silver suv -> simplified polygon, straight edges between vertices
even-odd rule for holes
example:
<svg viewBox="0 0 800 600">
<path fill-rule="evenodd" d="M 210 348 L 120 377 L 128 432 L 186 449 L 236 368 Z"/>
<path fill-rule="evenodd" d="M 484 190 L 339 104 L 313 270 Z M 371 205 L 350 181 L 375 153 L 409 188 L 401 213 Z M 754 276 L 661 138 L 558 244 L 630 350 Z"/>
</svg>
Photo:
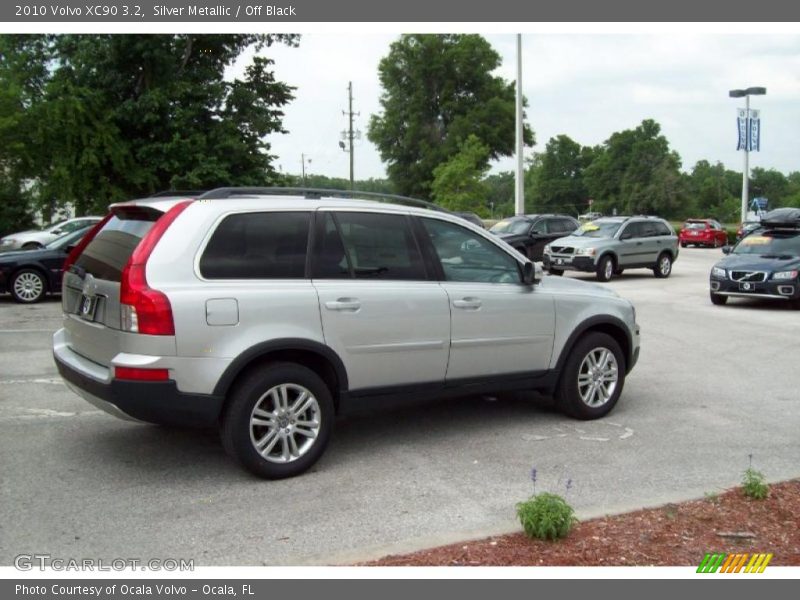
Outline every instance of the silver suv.
<svg viewBox="0 0 800 600">
<path fill-rule="evenodd" d="M 305 195 L 294 190 L 221 188 L 194 199 L 160 197 L 112 205 L 109 214 L 71 254 L 65 266 L 62 328 L 54 336 L 54 358 L 66 385 L 93 404 L 120 417 L 165 424 L 219 426 L 225 449 L 249 470 L 268 479 L 298 475 L 316 462 L 328 444 L 336 413 L 412 398 L 536 389 L 555 396 L 563 411 L 581 420 L 602 417 L 613 408 L 639 355 L 639 332 L 632 303 L 597 285 L 547 277 L 515 250 L 487 232 L 454 215 L 416 207 L 336 197 L 326 192 Z"/>
<path fill-rule="evenodd" d="M 678 238 L 669 223 L 660 218 L 643 216 L 631 217 L 604 217 L 585 224 L 568 236 L 557 239 L 544 248 L 543 267 L 554 275 L 562 275 L 565 269 L 596 273 L 597 280 L 605 282 L 629 268 L 651 268 L 657 278 L 667 278 L 671 273 L 673 264 L 678 256 L 679 245 Z"/>
</svg>

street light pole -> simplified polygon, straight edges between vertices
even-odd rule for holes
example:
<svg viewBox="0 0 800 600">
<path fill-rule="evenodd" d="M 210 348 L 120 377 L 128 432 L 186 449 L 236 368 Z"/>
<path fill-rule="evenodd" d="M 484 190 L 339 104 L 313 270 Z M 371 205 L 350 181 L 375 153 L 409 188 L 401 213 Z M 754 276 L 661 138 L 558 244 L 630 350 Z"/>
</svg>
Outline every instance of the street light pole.
<svg viewBox="0 0 800 600">
<path fill-rule="evenodd" d="M 766 95 L 766 87 L 751 87 L 746 89 L 729 90 L 729 97 L 736 98 L 744 97 L 746 103 L 744 115 L 745 120 L 746 132 L 744 143 L 744 154 L 743 177 L 741 201 L 741 220 L 743 223 L 746 219 L 749 200 L 749 159 L 751 128 L 750 117 L 750 106 L 749 97 L 752 95 Z"/>
<path fill-rule="evenodd" d="M 305 168 L 306 162 L 307 160 L 309 164 L 311 163 L 311 159 L 310 158 L 306 158 L 304 153 L 301 153 L 301 158 L 302 180 L 302 184 L 304 188 L 306 185 L 306 175 Z"/>
<path fill-rule="evenodd" d="M 523 107 L 522 84 L 522 65 L 521 34 L 517 34 L 517 52 L 516 107 L 516 149 L 515 200 L 515 214 L 520 215 L 525 214 L 523 148 L 524 143 Z"/>
</svg>

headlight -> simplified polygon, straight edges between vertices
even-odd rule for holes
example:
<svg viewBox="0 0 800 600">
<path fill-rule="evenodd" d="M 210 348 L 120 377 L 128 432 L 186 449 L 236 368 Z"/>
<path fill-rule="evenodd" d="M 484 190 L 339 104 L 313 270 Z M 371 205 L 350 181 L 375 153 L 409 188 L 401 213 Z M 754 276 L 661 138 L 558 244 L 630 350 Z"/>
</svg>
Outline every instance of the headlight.
<svg viewBox="0 0 800 600">
<path fill-rule="evenodd" d="M 798 277 L 798 270 L 793 270 L 791 271 L 786 271 L 773 273 L 772 278 L 774 280 L 790 280 L 794 279 Z"/>
<path fill-rule="evenodd" d="M 7 246 L 5 245 L 10 245 L 15 244 L 16 240 L 9 238 L 5 238 L 1 240 L 0 241 L 0 245 Z"/>
<path fill-rule="evenodd" d="M 543 251 L 544 253 L 549 254 L 550 254 L 550 245 L 548 244 L 544 246 Z"/>
<path fill-rule="evenodd" d="M 575 250 L 575 254 L 578 255 L 590 256 L 594 256 L 596 251 L 594 248 L 588 247 L 586 248 L 578 248 Z"/>
<path fill-rule="evenodd" d="M 727 273 L 725 269 L 724 268 L 716 267 L 712 267 L 711 275 L 714 277 L 721 278 L 723 279 L 727 277 Z"/>
</svg>

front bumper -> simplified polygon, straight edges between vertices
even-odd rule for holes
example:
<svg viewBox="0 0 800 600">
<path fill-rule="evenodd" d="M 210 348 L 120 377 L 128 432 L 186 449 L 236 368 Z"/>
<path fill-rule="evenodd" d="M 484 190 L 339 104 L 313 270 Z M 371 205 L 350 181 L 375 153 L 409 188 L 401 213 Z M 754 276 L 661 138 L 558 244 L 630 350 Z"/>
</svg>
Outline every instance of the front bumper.
<svg viewBox="0 0 800 600">
<path fill-rule="evenodd" d="M 593 257 L 585 256 L 559 255 L 552 255 L 544 254 L 542 261 L 544 270 L 556 269 L 559 270 L 573 270 L 585 272 L 594 272 L 596 268 Z"/>
<path fill-rule="evenodd" d="M 109 377 L 108 370 L 75 353 L 63 344 L 54 344 L 54 359 L 59 372 L 69 388 L 95 406 L 117 417 L 166 425 L 200 427 L 216 425 L 221 412 L 225 397 L 211 395 L 187 393 L 178 390 L 175 381 L 146 382 L 122 380 Z"/>
<path fill-rule="evenodd" d="M 793 280 L 778 281 L 770 280 L 764 282 L 746 283 L 734 281 L 728 279 L 710 278 L 710 292 L 726 296 L 783 300 L 793 300 L 800 299 L 800 282 Z"/>
</svg>

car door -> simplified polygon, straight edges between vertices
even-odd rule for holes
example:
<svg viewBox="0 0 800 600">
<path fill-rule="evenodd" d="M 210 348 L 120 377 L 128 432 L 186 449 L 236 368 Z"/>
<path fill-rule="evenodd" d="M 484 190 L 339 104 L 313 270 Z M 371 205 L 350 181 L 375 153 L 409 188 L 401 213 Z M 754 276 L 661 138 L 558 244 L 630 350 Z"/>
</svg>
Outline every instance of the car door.
<svg viewBox="0 0 800 600">
<path fill-rule="evenodd" d="M 529 239 L 527 246 L 527 255 L 531 260 L 542 261 L 543 250 L 544 246 L 551 241 L 560 236 L 552 235 L 551 220 L 546 218 L 541 218 L 534 223 L 530 230 Z"/>
<path fill-rule="evenodd" d="M 621 267 L 627 267 L 635 265 L 639 262 L 642 251 L 641 229 L 638 222 L 630 222 L 623 225 L 622 229 L 619 234 L 618 262 Z"/>
<path fill-rule="evenodd" d="M 443 383 L 447 366 L 450 338 L 450 310 L 446 293 L 428 271 L 412 231 L 410 219 L 406 214 L 319 209 L 317 219 L 311 278 L 318 293 L 324 340 L 345 363 L 351 391 L 424 383 Z"/>
<path fill-rule="evenodd" d="M 441 286 L 446 292 L 450 303 L 451 325 L 450 354 L 446 377 L 448 382 L 476 378 L 528 373 L 547 369 L 552 355 L 555 312 L 552 296 L 537 293 L 536 286 L 522 284 L 520 264 L 515 258 L 483 236 L 448 221 L 429 217 L 420 218 L 423 241 L 440 271 Z"/>
</svg>

